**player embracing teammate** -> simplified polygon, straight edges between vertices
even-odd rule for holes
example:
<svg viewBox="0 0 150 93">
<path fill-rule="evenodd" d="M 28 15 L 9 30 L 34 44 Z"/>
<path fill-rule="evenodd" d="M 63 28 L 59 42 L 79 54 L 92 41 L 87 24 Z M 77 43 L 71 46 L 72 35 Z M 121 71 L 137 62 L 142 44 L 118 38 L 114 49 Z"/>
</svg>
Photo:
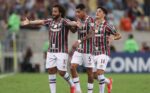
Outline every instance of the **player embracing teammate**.
<svg viewBox="0 0 150 93">
<path fill-rule="evenodd" d="M 107 10 L 103 7 L 98 7 L 96 11 L 96 18 L 94 22 L 94 29 L 93 27 L 93 22 L 87 22 L 86 24 L 85 20 L 87 20 L 88 16 L 87 17 L 83 17 L 85 23 L 83 23 L 82 18 L 80 14 L 77 13 L 81 12 L 85 12 L 82 10 L 84 10 L 82 6 L 83 6 L 82 3 L 79 8 L 77 6 L 76 11 L 76 12 L 81 20 L 82 30 L 80 28 L 78 32 L 78 41 L 81 43 L 75 52 L 72 58 L 71 65 L 71 69 L 73 80 L 76 86 L 76 91 L 77 89 L 78 93 L 81 93 L 79 78 L 75 69 L 76 69 L 77 66 L 81 64 L 84 64 L 85 67 L 87 67 L 88 81 L 88 93 L 93 93 L 93 75 L 92 77 L 93 72 L 91 72 L 91 69 L 93 69 L 94 73 L 94 75 L 98 81 L 99 83 L 99 93 L 104 93 L 105 85 L 106 83 L 107 85 L 108 93 L 111 93 L 112 87 L 112 80 L 110 77 L 109 79 L 104 76 L 104 75 L 106 68 L 107 65 L 110 59 L 110 44 L 112 40 L 118 40 L 121 38 L 121 34 L 117 31 L 115 27 L 107 22 L 106 18 L 107 14 Z M 85 30 L 84 27 L 91 28 L 85 25 L 89 24 L 93 28 L 91 29 L 92 31 L 94 30 L 95 34 L 93 37 L 82 42 L 81 41 L 81 40 L 79 37 L 85 35 L 86 32 L 88 32 L 88 29 Z M 93 68 L 93 61 L 95 65 Z M 93 55 L 92 57 L 91 54 L 93 51 Z M 90 52 L 90 48 L 92 51 L 92 52 Z M 92 41 L 93 39 L 94 41 L 94 42 Z M 86 36 L 88 36 L 87 34 Z M 92 50 L 93 48 L 94 50 Z M 86 51 L 87 50 L 89 51 Z"/>
</svg>

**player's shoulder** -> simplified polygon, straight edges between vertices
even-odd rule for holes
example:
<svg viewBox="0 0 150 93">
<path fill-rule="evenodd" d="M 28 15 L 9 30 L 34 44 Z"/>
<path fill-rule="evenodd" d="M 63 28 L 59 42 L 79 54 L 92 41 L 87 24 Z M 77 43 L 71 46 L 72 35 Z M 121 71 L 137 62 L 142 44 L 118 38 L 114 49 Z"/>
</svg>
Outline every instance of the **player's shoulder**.
<svg viewBox="0 0 150 93">
<path fill-rule="evenodd" d="M 106 26 L 108 26 L 113 27 L 114 25 L 108 21 L 107 20 L 105 21 L 106 23 L 105 22 Z"/>
<path fill-rule="evenodd" d="M 62 18 L 62 21 L 65 22 L 69 22 L 71 20 L 67 18 Z"/>
<path fill-rule="evenodd" d="M 94 21 L 94 18 L 92 16 L 88 16 L 88 19 Z"/>
</svg>

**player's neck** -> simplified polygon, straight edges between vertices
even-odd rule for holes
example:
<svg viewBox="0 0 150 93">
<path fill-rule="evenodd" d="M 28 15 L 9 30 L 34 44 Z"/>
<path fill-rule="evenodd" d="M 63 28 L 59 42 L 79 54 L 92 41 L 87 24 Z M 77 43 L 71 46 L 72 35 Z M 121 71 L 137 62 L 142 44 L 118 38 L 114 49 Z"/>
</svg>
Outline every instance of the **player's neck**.
<svg viewBox="0 0 150 93">
<path fill-rule="evenodd" d="M 89 15 L 85 14 L 82 19 L 83 20 L 85 21 L 88 16 Z"/>
<path fill-rule="evenodd" d="M 106 20 L 104 18 L 101 18 L 97 20 L 101 22 L 100 23 L 104 22 Z"/>
<path fill-rule="evenodd" d="M 58 21 L 62 18 L 60 17 L 56 18 L 53 19 L 56 21 Z"/>
</svg>

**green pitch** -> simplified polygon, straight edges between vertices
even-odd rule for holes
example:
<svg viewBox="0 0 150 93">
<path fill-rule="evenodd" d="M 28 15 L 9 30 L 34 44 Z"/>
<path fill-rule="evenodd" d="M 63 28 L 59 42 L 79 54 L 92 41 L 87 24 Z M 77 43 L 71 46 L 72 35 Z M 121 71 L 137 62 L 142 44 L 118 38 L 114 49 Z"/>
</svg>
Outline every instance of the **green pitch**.
<svg viewBox="0 0 150 93">
<path fill-rule="evenodd" d="M 27 74 L 19 74 L 3 78 L 0 79 L 0 93 L 51 93 L 49 92 L 48 81 L 47 74 L 29 74 L 25 73 Z M 112 93 L 150 93 L 150 75 L 148 74 L 107 74 L 106 76 L 110 77 L 110 75 L 113 79 L 114 80 L 113 85 L 113 89 Z M 57 93 L 69 93 L 69 87 L 67 83 L 60 77 L 58 75 L 57 80 Z M 83 93 L 87 93 L 87 87 L 86 89 L 87 83 L 87 79 L 86 74 L 81 74 L 80 77 L 81 85 L 83 92 Z M 95 81 L 94 89 L 94 93 L 98 93 L 98 83 L 99 82 Z M 104 92 L 107 93 L 107 91 Z"/>
</svg>

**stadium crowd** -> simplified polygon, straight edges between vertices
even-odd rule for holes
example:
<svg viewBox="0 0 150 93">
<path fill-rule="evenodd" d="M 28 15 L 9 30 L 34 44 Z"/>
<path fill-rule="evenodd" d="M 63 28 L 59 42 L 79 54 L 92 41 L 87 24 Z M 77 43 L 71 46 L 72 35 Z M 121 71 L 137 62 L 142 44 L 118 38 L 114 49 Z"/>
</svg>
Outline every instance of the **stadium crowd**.
<svg viewBox="0 0 150 93">
<path fill-rule="evenodd" d="M 66 11 L 66 15 L 68 19 L 74 20 L 75 16 L 75 8 L 77 4 L 82 3 L 86 5 L 88 14 L 91 16 L 95 17 L 95 12 L 97 7 L 100 6 L 104 6 L 108 11 L 107 20 L 108 18 L 109 23 L 111 23 L 115 25 L 116 27 L 122 31 L 128 32 L 137 31 L 150 31 L 150 14 L 149 10 L 150 6 L 150 0 L 0 0 L 0 29 L 0 37 L 3 38 L 3 33 L 8 32 L 16 31 L 16 32 L 20 31 L 20 21 L 24 19 L 24 17 L 26 17 L 31 20 L 40 19 L 45 19 L 51 16 L 51 8 L 54 4 L 59 3 L 65 7 Z M 39 27 L 40 26 L 36 26 L 32 25 L 33 26 L 28 26 L 24 28 L 30 28 L 38 29 Z M 143 42 L 142 47 L 143 47 L 147 46 L 146 42 Z M 8 33 L 7 37 L 10 38 L 10 36 Z M 144 51 L 145 47 L 140 50 Z M 8 40 L 5 41 L 8 42 Z M 148 49 L 150 48 L 145 48 Z"/>
<path fill-rule="evenodd" d="M 3 25 L 7 24 L 10 17 L 13 12 L 15 12 L 21 16 L 21 18 L 25 16 L 32 20 L 40 18 L 44 19 L 49 17 L 51 12 L 51 8 L 55 3 L 59 3 L 63 5 L 67 10 L 66 14 L 68 18 L 73 19 L 74 19 L 75 11 L 74 13 L 75 7 L 78 3 L 84 3 L 88 8 L 87 13 L 88 11 L 88 14 L 94 17 L 94 14 L 97 7 L 101 5 L 105 7 L 109 10 L 108 18 L 110 22 L 114 24 L 119 28 L 125 31 L 131 31 L 135 29 L 137 30 L 144 31 L 148 31 L 150 28 L 149 26 L 150 22 L 149 20 L 150 12 L 149 13 L 150 4 L 149 0 L 0 0 L 0 21 L 1 25 Z"/>
</svg>

